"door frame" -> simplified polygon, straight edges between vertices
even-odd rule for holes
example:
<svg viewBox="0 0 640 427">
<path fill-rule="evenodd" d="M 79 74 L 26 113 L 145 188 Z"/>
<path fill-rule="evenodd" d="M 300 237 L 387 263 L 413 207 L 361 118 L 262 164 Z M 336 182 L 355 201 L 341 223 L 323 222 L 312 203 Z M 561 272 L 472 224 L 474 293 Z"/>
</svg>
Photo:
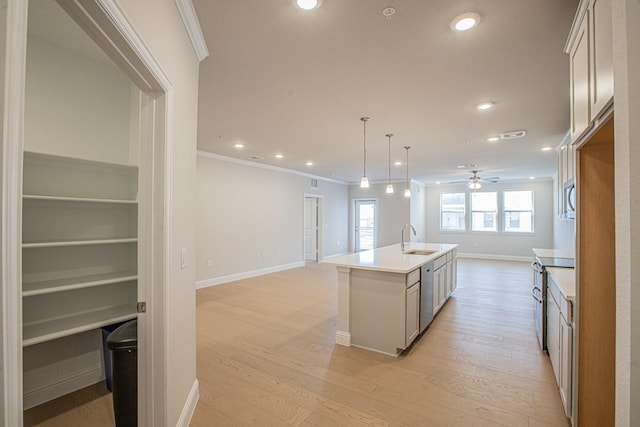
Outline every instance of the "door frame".
<svg viewBox="0 0 640 427">
<path fill-rule="evenodd" d="M 147 188 L 139 194 L 139 219 L 139 269 L 138 300 L 147 302 L 147 312 L 138 315 L 138 400 L 140 425 L 166 425 L 169 387 L 168 362 L 172 358 L 167 343 L 167 280 L 173 275 L 169 257 L 172 251 L 171 226 L 172 141 L 170 132 L 174 118 L 172 85 L 157 61 L 128 21 L 116 0 L 55 0 L 105 52 L 141 90 L 140 157 L 140 188 Z M 22 173 L 22 157 L 24 142 L 24 103 L 28 0 L 5 0 L 0 8 L 0 27 L 5 28 L 1 36 L 0 63 L 3 132 L 1 174 L 2 193 L 1 202 L 2 216 L 1 237 L 0 292 L 2 338 L 0 342 L 0 393 L 3 397 L 0 402 L 0 424 L 21 426 L 23 417 L 21 255 Z"/>
<path fill-rule="evenodd" d="M 377 218 L 378 214 L 378 198 L 352 198 L 352 210 L 351 221 L 353 225 L 351 232 L 352 239 L 353 245 L 352 243 L 353 252 L 356 252 L 357 244 L 357 234 L 356 230 L 357 224 L 356 225 L 357 214 L 357 206 L 358 202 L 367 201 L 372 201 L 375 207 L 375 219 L 373 235 L 373 245 L 375 249 L 377 241 L 378 222 Z"/>
<path fill-rule="evenodd" d="M 317 251 L 316 258 L 318 262 L 324 259 L 323 252 L 324 241 L 323 234 L 324 224 L 324 197 L 323 195 L 308 193 L 304 193 L 303 202 L 303 226 L 302 235 L 303 245 L 302 250 L 303 260 L 305 260 L 304 247 L 304 203 L 307 198 L 315 198 L 317 203 L 317 233 L 316 246 Z"/>
</svg>

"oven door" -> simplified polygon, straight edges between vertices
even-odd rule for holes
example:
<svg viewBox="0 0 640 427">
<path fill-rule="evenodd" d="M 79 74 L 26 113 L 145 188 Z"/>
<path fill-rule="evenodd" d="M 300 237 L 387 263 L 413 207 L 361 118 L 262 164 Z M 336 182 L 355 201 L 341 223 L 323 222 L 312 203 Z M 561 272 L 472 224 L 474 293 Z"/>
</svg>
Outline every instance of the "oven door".
<svg viewBox="0 0 640 427">
<path fill-rule="evenodd" d="M 537 260 L 531 264 L 533 272 L 533 284 L 531 293 L 535 301 L 535 324 L 536 332 L 540 346 L 543 351 L 547 351 L 546 338 L 546 272 Z"/>
</svg>

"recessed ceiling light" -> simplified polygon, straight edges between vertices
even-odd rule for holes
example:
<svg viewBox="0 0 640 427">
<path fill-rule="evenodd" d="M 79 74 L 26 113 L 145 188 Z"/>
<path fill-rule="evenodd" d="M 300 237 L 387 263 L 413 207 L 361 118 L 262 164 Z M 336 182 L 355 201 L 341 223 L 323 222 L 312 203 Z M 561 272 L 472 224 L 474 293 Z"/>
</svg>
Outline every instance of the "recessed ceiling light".
<svg viewBox="0 0 640 427">
<path fill-rule="evenodd" d="M 441 182 L 440 181 L 436 181 L 436 183 L 438 186 Z"/>
<path fill-rule="evenodd" d="M 481 110 L 480 111 L 491 109 L 495 104 L 494 102 L 488 101 L 487 102 L 483 102 L 476 105 L 473 107 L 477 110 Z"/>
<path fill-rule="evenodd" d="M 536 178 L 534 176 L 530 176 L 529 178 L 530 180 L 534 180 Z"/>
<path fill-rule="evenodd" d="M 543 151 L 548 151 L 552 150 L 552 147 L 544 147 L 540 150 Z"/>
<path fill-rule="evenodd" d="M 479 23 L 481 18 L 479 14 L 474 12 L 468 12 L 457 16 L 453 19 L 450 25 L 451 29 L 455 31 L 465 31 L 470 29 L 474 27 Z"/>
<path fill-rule="evenodd" d="M 275 156 L 274 157 L 278 159 L 282 159 L 284 157 L 283 154 L 275 154 Z"/>
<path fill-rule="evenodd" d="M 401 161 L 398 161 L 394 162 L 394 165 L 397 166 L 401 166 L 402 164 L 402 162 Z"/>
<path fill-rule="evenodd" d="M 236 143 L 235 145 L 234 143 L 234 147 L 238 149 L 244 148 L 244 144 L 240 143 Z"/>
<path fill-rule="evenodd" d="M 322 1 L 323 0 L 295 0 L 296 5 L 301 9 L 306 10 L 312 10 L 316 9 L 321 5 Z"/>
<path fill-rule="evenodd" d="M 495 136 L 491 137 L 490 137 L 486 139 L 486 141 L 491 143 L 499 141 L 500 138 Z"/>
<path fill-rule="evenodd" d="M 313 162 L 311 161 L 307 161 L 306 164 L 306 166 L 313 166 Z"/>
</svg>

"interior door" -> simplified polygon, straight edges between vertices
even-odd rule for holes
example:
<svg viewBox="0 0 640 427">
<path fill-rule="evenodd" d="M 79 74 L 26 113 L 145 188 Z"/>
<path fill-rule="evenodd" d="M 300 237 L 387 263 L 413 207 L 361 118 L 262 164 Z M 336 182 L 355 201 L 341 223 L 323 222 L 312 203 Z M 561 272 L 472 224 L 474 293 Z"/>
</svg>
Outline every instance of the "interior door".
<svg viewBox="0 0 640 427">
<path fill-rule="evenodd" d="M 318 253 L 318 205 L 317 198 L 311 197 L 305 197 L 304 218 L 304 251 L 305 261 L 317 261 Z"/>
<path fill-rule="evenodd" d="M 376 228 L 376 200 L 355 200 L 355 250 L 356 252 L 375 248 L 376 240 L 375 232 Z"/>
</svg>

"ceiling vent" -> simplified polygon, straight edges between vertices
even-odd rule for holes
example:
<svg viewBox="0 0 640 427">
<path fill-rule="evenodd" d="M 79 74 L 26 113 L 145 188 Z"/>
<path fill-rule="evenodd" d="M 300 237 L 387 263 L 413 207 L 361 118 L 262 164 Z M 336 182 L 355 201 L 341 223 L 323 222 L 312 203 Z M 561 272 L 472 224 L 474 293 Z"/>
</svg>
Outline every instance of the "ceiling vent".
<svg viewBox="0 0 640 427">
<path fill-rule="evenodd" d="M 516 139 L 524 137 L 526 134 L 526 130 L 521 130 L 517 131 L 514 131 L 501 133 L 500 136 L 501 139 L 506 140 Z"/>
</svg>

